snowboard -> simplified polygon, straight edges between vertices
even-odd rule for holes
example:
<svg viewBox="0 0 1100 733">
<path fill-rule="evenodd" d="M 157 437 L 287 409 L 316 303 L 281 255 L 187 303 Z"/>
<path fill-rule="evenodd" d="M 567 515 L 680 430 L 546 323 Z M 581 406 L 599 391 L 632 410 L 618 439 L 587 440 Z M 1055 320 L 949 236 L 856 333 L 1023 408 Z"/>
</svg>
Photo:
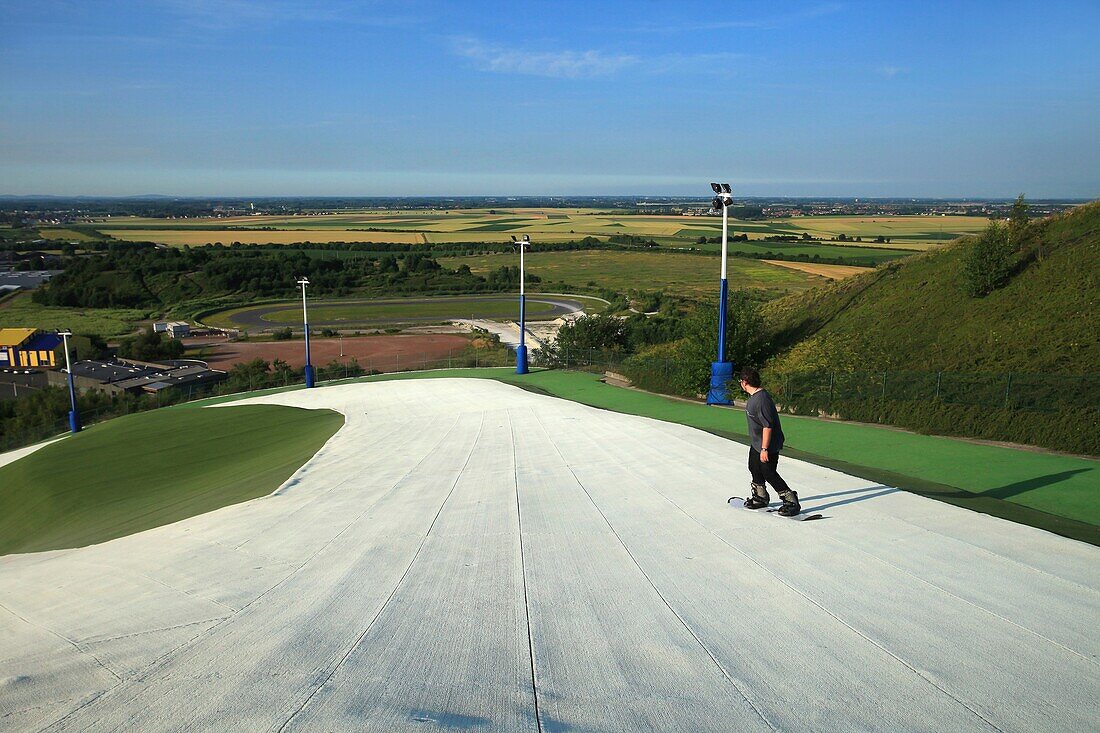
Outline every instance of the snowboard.
<svg viewBox="0 0 1100 733">
<path fill-rule="evenodd" d="M 821 513 L 810 514 L 802 513 L 794 516 L 787 517 L 778 513 L 778 507 L 762 507 L 758 509 L 751 509 L 743 506 L 744 497 L 733 496 L 728 499 L 727 503 L 743 510 L 748 511 L 766 513 L 781 518 L 794 521 L 811 521 L 825 518 Z"/>
</svg>

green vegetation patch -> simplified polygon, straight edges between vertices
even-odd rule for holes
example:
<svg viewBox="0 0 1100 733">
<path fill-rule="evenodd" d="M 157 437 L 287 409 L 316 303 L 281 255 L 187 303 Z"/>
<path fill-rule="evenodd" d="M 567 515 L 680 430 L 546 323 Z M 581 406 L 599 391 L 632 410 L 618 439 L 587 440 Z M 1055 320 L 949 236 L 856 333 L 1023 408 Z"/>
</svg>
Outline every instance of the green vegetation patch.
<svg viewBox="0 0 1100 733">
<path fill-rule="evenodd" d="M 591 282 L 604 289 L 626 293 L 635 290 L 658 290 L 681 297 L 699 298 L 716 297 L 720 265 L 718 258 L 680 253 L 591 250 L 590 251 L 532 252 L 526 261 L 527 271 L 542 278 L 542 288 L 549 290 L 555 287 L 554 282 L 581 287 Z M 730 258 L 728 277 L 731 288 L 748 288 L 771 289 L 783 292 L 798 292 L 824 280 L 816 276 L 750 259 Z M 516 257 L 509 253 L 472 256 L 439 258 L 440 264 L 448 268 L 456 268 L 465 264 L 476 274 L 487 274 L 503 265 L 513 263 Z"/>
<path fill-rule="evenodd" d="M 258 405 L 211 409 L 165 409 L 122 417 L 92 427 L 0 468 L 0 554 L 53 550 L 90 545 L 149 529 L 271 493 L 311 457 L 343 424 L 343 416 L 328 410 L 307 410 L 280 406 Z"/>
<path fill-rule="evenodd" d="M 70 329 L 75 333 L 96 335 L 105 338 L 126 334 L 134 331 L 134 323 L 148 317 L 148 311 L 129 308 L 75 308 L 41 305 L 33 302 L 29 293 L 20 293 L 9 300 L 5 300 L 0 308 L 0 327 L 25 327 L 49 330 Z"/>
</svg>

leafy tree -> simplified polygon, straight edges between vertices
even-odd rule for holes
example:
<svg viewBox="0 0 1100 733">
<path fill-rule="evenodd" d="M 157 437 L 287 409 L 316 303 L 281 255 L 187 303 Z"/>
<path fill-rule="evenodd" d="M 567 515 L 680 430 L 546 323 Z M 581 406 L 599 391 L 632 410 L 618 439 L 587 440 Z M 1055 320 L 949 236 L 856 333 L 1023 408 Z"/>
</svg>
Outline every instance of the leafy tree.
<svg viewBox="0 0 1100 733">
<path fill-rule="evenodd" d="M 761 313 L 756 303 L 743 291 L 733 291 L 729 298 L 726 321 L 726 358 L 737 368 L 761 365 L 768 353 L 770 342 Z M 685 338 L 679 351 L 680 358 L 689 365 L 698 382 L 700 390 L 709 384 L 710 365 L 717 357 L 718 308 L 703 306 L 692 312 L 686 319 L 683 327 Z"/>
<path fill-rule="evenodd" d="M 132 339 L 124 341 L 119 346 L 118 353 L 120 357 L 134 359 L 141 361 L 171 360 L 180 358 L 184 352 L 183 342 L 165 337 L 163 333 L 156 332 L 150 327 Z"/>
<path fill-rule="evenodd" d="M 1012 271 L 1014 247 L 1011 242 L 1009 228 L 999 222 L 990 223 L 974 244 L 970 245 L 964 257 L 964 276 L 966 291 L 971 297 L 983 297 L 1004 284 Z"/>
<path fill-rule="evenodd" d="M 293 334 L 292 329 L 288 326 L 273 332 L 273 336 L 274 340 L 279 341 L 290 340 Z"/>
<path fill-rule="evenodd" d="M 1013 249 L 1019 252 L 1023 252 L 1024 244 L 1031 227 L 1031 223 L 1028 213 L 1029 206 L 1025 200 L 1024 194 L 1020 194 L 1012 206 L 1008 221 L 1008 237 Z M 1036 243 L 1036 252 L 1038 259 L 1042 261 L 1042 241 L 1040 237 Z"/>
<path fill-rule="evenodd" d="M 625 350 L 628 343 L 626 326 L 623 320 L 614 316 L 605 314 L 585 315 L 563 325 L 558 331 L 556 346 L 563 353 L 577 353 L 591 350 L 620 352 Z"/>
</svg>

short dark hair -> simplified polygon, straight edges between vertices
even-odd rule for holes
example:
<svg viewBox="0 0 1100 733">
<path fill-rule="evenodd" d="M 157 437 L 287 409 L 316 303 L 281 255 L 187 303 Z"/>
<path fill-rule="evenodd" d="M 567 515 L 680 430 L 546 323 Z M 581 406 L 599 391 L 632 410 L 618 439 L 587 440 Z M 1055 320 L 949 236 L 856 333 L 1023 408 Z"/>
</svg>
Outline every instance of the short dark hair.
<svg viewBox="0 0 1100 733">
<path fill-rule="evenodd" d="M 751 387 L 757 388 L 761 386 L 761 381 L 759 373 L 755 368 L 747 367 L 740 370 L 740 379 L 747 383 Z"/>
</svg>

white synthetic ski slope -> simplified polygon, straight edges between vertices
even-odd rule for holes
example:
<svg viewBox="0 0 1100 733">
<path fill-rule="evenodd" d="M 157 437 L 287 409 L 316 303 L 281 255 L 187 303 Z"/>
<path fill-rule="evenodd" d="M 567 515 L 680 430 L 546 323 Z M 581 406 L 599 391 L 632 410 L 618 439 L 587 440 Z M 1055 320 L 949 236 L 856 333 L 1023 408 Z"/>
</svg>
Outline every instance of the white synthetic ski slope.
<svg viewBox="0 0 1100 733">
<path fill-rule="evenodd" d="M 483 380 L 415 380 L 339 386 L 252 399 L 247 402 L 334 408 L 347 415 L 347 425 L 275 495 L 90 548 L 0 558 L 0 730 L 187 731 L 501 730 L 542 731 L 1078 731 L 1095 730 L 1100 715 L 1100 550 L 785 458 L 782 472 L 825 520 L 805 524 L 727 507 L 726 498 L 747 488 L 744 447 L 689 428 L 597 410 Z"/>
</svg>

